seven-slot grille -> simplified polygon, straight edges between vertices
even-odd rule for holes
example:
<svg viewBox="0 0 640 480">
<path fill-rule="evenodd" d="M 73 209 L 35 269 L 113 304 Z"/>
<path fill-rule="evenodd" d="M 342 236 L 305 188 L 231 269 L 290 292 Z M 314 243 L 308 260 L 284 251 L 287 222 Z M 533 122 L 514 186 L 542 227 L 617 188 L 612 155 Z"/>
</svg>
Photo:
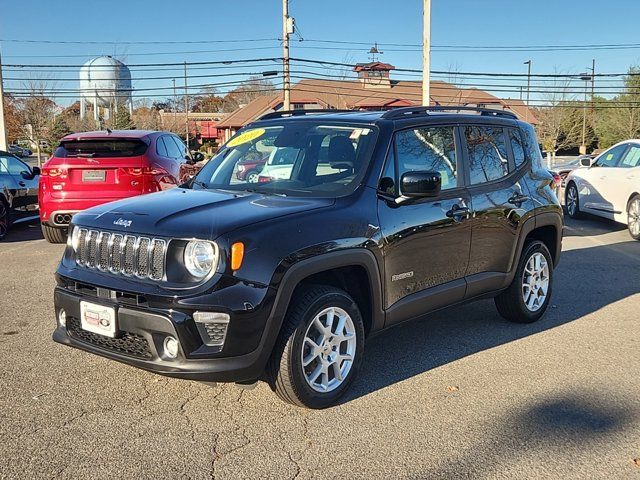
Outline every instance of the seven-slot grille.
<svg viewBox="0 0 640 480">
<path fill-rule="evenodd" d="M 77 264 L 87 267 L 124 275 L 157 280 L 163 280 L 165 272 L 165 258 L 167 242 L 161 239 L 143 237 L 92 230 L 81 228 L 79 232 L 78 245 L 75 258 Z"/>
</svg>

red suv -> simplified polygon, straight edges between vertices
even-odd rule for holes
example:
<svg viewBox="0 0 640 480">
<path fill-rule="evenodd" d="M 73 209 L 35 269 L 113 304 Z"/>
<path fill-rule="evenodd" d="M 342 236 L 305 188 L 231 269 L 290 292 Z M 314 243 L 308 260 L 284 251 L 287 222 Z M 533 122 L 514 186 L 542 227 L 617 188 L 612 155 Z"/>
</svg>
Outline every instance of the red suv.
<svg viewBox="0 0 640 480">
<path fill-rule="evenodd" d="M 201 158 L 192 159 L 181 139 L 170 132 L 144 131 L 139 130 L 117 131 L 102 131 L 71 134 L 63 138 L 52 157 L 43 165 L 39 187 L 40 219 L 44 236 L 50 243 L 62 243 L 66 241 L 67 231 L 72 215 L 89 207 L 137 195 L 168 189 L 181 183 L 198 170 L 194 163 Z"/>
</svg>

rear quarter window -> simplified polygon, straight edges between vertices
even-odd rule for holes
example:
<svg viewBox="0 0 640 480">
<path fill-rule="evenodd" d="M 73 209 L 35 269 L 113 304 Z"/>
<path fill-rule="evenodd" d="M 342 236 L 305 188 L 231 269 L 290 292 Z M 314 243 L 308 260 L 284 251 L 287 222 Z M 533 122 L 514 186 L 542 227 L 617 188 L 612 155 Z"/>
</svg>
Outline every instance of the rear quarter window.
<svg viewBox="0 0 640 480">
<path fill-rule="evenodd" d="M 147 144 L 140 140 L 134 139 L 99 139 L 73 140 L 63 141 L 57 148 L 54 153 L 55 157 L 63 158 L 84 157 L 132 157 L 144 155 L 147 149 Z"/>
</svg>

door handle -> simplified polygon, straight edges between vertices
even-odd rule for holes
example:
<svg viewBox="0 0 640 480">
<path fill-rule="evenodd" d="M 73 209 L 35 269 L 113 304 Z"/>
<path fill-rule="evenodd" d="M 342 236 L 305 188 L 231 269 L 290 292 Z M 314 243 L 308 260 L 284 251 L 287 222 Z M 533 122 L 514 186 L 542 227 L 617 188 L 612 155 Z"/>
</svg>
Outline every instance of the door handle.
<svg viewBox="0 0 640 480">
<path fill-rule="evenodd" d="M 23 187 L 26 186 L 25 182 L 23 181 L 19 181 L 18 184 Z"/>
<path fill-rule="evenodd" d="M 446 212 L 446 216 L 455 220 L 455 221 L 459 221 L 462 219 L 461 217 L 467 218 L 469 214 L 469 208 L 466 206 L 461 206 L 455 203 L 450 210 Z"/>
<path fill-rule="evenodd" d="M 506 201 L 511 204 L 518 206 L 518 207 L 523 203 L 529 200 L 530 198 L 529 196 L 520 194 L 521 193 L 517 193 L 513 195 Z"/>
</svg>

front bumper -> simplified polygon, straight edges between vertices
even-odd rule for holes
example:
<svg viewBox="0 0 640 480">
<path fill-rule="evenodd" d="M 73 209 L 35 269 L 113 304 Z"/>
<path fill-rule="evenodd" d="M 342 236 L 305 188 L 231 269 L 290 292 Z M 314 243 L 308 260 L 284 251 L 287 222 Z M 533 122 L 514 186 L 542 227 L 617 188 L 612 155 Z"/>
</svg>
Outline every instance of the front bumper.
<svg viewBox="0 0 640 480">
<path fill-rule="evenodd" d="M 185 308 L 185 303 L 174 298 L 163 307 L 155 301 L 144 300 L 153 306 L 128 304 L 113 291 L 95 288 L 98 295 L 94 295 L 92 289 L 68 287 L 77 283 L 59 279 L 59 286 L 55 288 L 54 299 L 56 319 L 61 308 L 66 312 L 66 326 L 57 323 L 53 336 L 54 341 L 163 375 L 201 381 L 230 382 L 253 381 L 261 377 L 272 348 L 279 326 L 275 318 L 267 314 L 271 309 L 269 292 L 265 292 L 265 301 L 251 312 L 230 312 L 231 317 L 224 345 L 219 347 L 205 345 L 192 317 L 193 311 L 202 310 L 203 304 L 193 309 Z M 80 300 L 115 308 L 119 333 L 115 339 L 84 331 L 80 326 Z M 167 335 L 179 339 L 180 346 L 177 358 L 168 358 L 164 351 L 164 341 Z M 215 305 L 210 305 L 210 311 L 220 311 Z M 192 298 L 186 300 L 195 304 L 200 304 Z M 100 292 L 108 292 L 106 299 Z M 215 298 L 209 295 L 206 300 Z"/>
</svg>

